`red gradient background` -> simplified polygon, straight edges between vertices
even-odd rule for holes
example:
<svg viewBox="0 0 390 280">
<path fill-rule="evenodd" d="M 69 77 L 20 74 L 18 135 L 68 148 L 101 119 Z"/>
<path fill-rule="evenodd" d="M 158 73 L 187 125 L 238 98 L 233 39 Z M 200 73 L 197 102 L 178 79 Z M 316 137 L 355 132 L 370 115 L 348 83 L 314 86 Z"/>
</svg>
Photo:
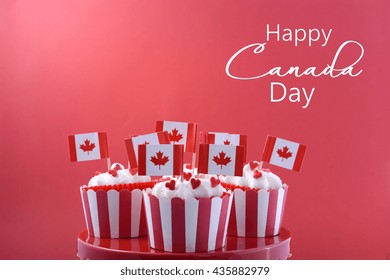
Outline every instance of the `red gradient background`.
<svg viewBox="0 0 390 280">
<path fill-rule="evenodd" d="M 107 130 L 112 162 L 127 162 L 123 139 L 130 135 L 153 132 L 156 120 L 170 120 L 198 122 L 202 131 L 222 131 L 249 134 L 248 160 L 259 159 L 267 133 L 308 145 L 307 155 L 300 173 L 271 167 L 290 187 L 283 224 L 292 232 L 292 253 L 294 259 L 390 259 L 390 253 L 390 175 L 389 83 L 388 72 L 390 35 L 389 30 L 388 1 L 165 1 L 72 1 L 6 1 L 0 1 L 0 118 L 1 130 L 0 259 L 76 259 L 76 239 L 78 232 L 85 228 L 79 189 L 95 172 L 107 168 L 104 161 L 69 163 L 67 134 Z M 359 77 L 281 78 L 271 77 L 250 81 L 240 81 L 229 78 L 225 72 L 225 64 L 235 52 L 248 44 L 266 41 L 266 24 L 279 24 L 284 28 L 315 28 L 334 29 L 326 47 L 301 45 L 295 48 L 291 42 L 267 42 L 267 53 L 257 59 L 249 59 L 236 70 L 246 73 L 275 66 L 324 67 L 330 63 L 339 46 L 347 40 L 356 40 L 364 46 L 365 54 L 355 69 L 364 69 Z M 310 106 L 305 110 L 298 103 L 270 103 L 270 85 L 272 81 L 283 82 L 287 87 L 316 88 Z M 344 61 L 353 61 L 357 54 L 352 49 L 343 56 Z"/>
</svg>

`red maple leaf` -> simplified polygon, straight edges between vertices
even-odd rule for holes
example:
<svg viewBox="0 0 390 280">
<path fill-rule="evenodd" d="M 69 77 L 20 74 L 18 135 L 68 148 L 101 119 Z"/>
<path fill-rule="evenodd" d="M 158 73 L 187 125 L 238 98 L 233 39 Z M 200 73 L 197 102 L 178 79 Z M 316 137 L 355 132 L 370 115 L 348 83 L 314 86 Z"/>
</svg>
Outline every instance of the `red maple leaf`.
<svg viewBox="0 0 390 280">
<path fill-rule="evenodd" d="M 183 134 L 180 134 L 178 130 L 175 127 L 172 131 L 172 133 L 169 133 L 169 137 L 170 141 L 177 142 L 179 142 L 182 138 L 183 140 Z"/>
<path fill-rule="evenodd" d="M 222 151 L 220 153 L 219 151 L 219 156 L 214 156 L 212 160 L 216 163 L 216 164 L 221 166 L 221 170 L 224 164 L 225 166 L 229 163 L 231 162 L 231 158 L 230 157 L 226 157 L 226 153 Z"/>
<path fill-rule="evenodd" d="M 291 157 L 292 155 L 292 153 L 290 152 L 288 147 L 286 146 L 284 146 L 283 149 L 277 149 L 277 154 L 282 158 L 282 162 L 285 159 L 287 159 Z"/>
<path fill-rule="evenodd" d="M 164 156 L 164 153 L 160 151 L 156 153 L 156 156 L 152 156 L 150 160 L 150 161 L 154 163 L 155 166 L 158 165 L 160 171 L 161 166 L 166 164 L 169 160 L 169 158 L 168 156 Z"/>
<path fill-rule="evenodd" d="M 150 144 L 150 142 L 146 141 L 142 144 L 148 145 L 146 144 Z"/>
<path fill-rule="evenodd" d="M 224 145 L 230 145 L 231 142 L 229 140 L 225 140 L 224 143 Z"/>
<path fill-rule="evenodd" d="M 93 150 L 95 148 L 95 144 L 90 142 L 90 141 L 91 140 L 88 139 L 84 140 L 84 143 L 80 145 L 80 149 L 87 153 L 89 156 L 89 152 Z"/>
</svg>

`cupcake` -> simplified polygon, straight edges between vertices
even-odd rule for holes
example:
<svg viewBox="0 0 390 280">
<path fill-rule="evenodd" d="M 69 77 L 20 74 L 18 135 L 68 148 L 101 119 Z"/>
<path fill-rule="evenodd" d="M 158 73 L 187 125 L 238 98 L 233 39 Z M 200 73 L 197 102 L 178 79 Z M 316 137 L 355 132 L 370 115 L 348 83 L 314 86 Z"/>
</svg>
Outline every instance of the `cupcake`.
<svg viewBox="0 0 390 280">
<path fill-rule="evenodd" d="M 220 177 L 221 183 L 224 187 L 231 190 L 234 194 L 231 213 L 229 221 L 228 230 L 227 234 L 232 236 L 247 237 L 268 237 L 278 235 L 281 225 L 287 193 L 288 186 L 282 182 L 280 178 L 268 169 L 262 169 L 259 162 L 254 161 L 245 165 L 243 169 L 243 177 L 232 176 Z"/>
<path fill-rule="evenodd" d="M 221 186 L 219 179 L 215 177 L 204 179 L 200 179 L 195 176 L 184 180 L 172 179 L 164 182 L 160 182 L 155 185 L 153 189 L 144 192 L 145 207 L 149 233 L 150 246 L 157 250 L 172 252 L 205 252 L 222 248 L 225 244 L 228 221 L 232 199 L 231 193 Z"/>
<path fill-rule="evenodd" d="M 124 168 L 121 164 L 115 163 L 107 173 L 99 173 L 91 179 L 88 184 L 80 188 L 85 217 L 89 236 L 104 238 L 125 238 L 138 237 L 147 235 L 147 228 L 143 201 L 142 194 L 142 190 L 153 187 L 154 183 L 149 176 L 137 176 L 137 171 Z"/>
</svg>

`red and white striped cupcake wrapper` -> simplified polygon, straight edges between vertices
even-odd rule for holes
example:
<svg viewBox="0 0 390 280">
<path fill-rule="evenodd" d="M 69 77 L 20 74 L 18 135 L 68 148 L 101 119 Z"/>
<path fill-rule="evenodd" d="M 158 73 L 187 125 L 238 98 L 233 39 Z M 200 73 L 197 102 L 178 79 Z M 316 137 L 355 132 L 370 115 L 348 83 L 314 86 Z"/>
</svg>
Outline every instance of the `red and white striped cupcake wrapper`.
<svg viewBox="0 0 390 280">
<path fill-rule="evenodd" d="M 255 189 L 243 190 L 239 188 L 234 189 L 234 195 L 228 229 L 228 235 L 232 236 L 247 237 L 268 237 L 278 235 L 280 229 L 287 196 L 287 185 L 284 185 L 283 188 L 267 190 L 261 189 Z"/>
<path fill-rule="evenodd" d="M 228 222 L 233 195 L 229 193 L 221 197 L 205 198 L 196 199 L 194 198 L 186 199 L 176 198 L 159 198 L 145 192 L 144 195 L 146 215 L 148 225 L 150 246 L 157 250 L 172 252 L 205 252 L 222 248 L 226 243 L 226 237 Z"/>
<path fill-rule="evenodd" d="M 143 199 L 142 190 L 138 189 L 128 190 L 130 189 L 123 189 L 119 191 L 115 189 L 106 190 L 98 189 L 99 190 L 89 189 L 87 190 L 81 186 L 81 194 L 88 233 L 90 236 L 104 238 L 127 238 L 145 236 L 147 235 L 147 227 Z"/>
</svg>

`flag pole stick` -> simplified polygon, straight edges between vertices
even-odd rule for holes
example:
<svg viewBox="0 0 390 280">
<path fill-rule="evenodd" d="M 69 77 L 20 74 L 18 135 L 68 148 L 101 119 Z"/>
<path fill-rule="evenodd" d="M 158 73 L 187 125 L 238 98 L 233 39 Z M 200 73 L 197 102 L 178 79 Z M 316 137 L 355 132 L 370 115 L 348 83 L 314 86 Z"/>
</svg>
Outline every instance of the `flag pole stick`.
<svg viewBox="0 0 390 280">
<path fill-rule="evenodd" d="M 110 171 L 111 163 L 110 157 L 107 157 L 107 165 L 108 171 L 109 169 Z"/>
<path fill-rule="evenodd" d="M 192 164 L 191 162 L 192 166 L 192 174 L 195 175 L 195 167 L 196 157 L 196 153 L 193 153 L 192 158 Z"/>
<path fill-rule="evenodd" d="M 260 161 L 259 166 L 259 170 L 261 170 L 263 165 L 263 161 Z"/>
<path fill-rule="evenodd" d="M 184 180 L 183 181 L 183 176 L 181 175 L 173 175 L 172 178 L 174 178 L 178 181 L 183 182 Z"/>
</svg>

